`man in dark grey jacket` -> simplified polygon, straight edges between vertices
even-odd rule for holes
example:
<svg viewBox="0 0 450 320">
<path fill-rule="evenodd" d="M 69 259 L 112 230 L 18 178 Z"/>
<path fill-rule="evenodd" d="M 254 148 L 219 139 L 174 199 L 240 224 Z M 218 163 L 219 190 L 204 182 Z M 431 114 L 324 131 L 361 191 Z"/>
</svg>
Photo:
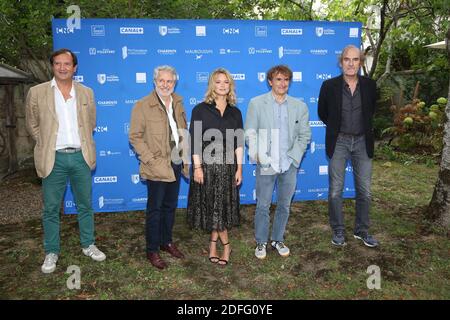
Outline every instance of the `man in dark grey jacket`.
<svg viewBox="0 0 450 320">
<path fill-rule="evenodd" d="M 368 234 L 371 197 L 370 191 L 372 168 L 372 159 L 374 150 L 373 117 L 376 107 L 377 94 L 376 89 L 376 82 L 358 74 L 364 57 L 360 50 L 353 45 L 349 45 L 343 49 L 340 59 L 340 65 L 342 69 L 342 75 L 328 80 L 323 83 L 320 90 L 318 109 L 319 118 L 326 124 L 326 152 L 329 159 L 329 219 L 333 231 L 332 244 L 339 246 L 345 246 L 345 231 L 342 207 L 342 194 L 347 160 L 351 160 L 354 174 L 356 191 L 356 214 L 354 230 L 354 237 L 362 241 L 368 247 L 378 247 L 378 241 Z"/>
</svg>

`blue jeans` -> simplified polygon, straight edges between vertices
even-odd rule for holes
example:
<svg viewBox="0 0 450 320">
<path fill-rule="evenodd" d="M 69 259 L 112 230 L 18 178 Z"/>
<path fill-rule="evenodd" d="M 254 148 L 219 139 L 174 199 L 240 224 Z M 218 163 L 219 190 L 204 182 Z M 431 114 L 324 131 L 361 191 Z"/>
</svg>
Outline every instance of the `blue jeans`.
<svg viewBox="0 0 450 320">
<path fill-rule="evenodd" d="M 152 253 L 159 252 L 160 246 L 172 243 L 172 231 L 174 223 L 175 211 L 177 207 L 180 183 L 181 169 L 181 165 L 171 164 L 175 174 L 176 181 L 172 182 L 153 181 L 149 180 L 147 182 L 148 197 L 146 215 L 146 247 L 147 253 Z"/>
<path fill-rule="evenodd" d="M 367 232 L 370 224 L 369 215 L 371 200 L 371 192 L 370 192 L 372 168 L 372 159 L 367 155 L 364 135 L 356 136 L 339 134 L 333 156 L 330 160 L 329 165 L 329 193 L 328 202 L 330 224 L 333 231 L 344 230 L 344 219 L 342 209 L 342 197 L 345 175 L 345 171 L 347 160 L 351 160 L 353 168 L 353 174 L 356 192 L 356 213 L 355 218 L 354 233 Z"/>
<path fill-rule="evenodd" d="M 297 169 L 292 163 L 288 170 L 282 173 L 265 174 L 264 170 L 259 164 L 256 169 L 256 191 L 257 203 L 255 217 L 255 239 L 257 243 L 264 243 L 268 242 L 270 219 L 270 215 L 269 211 L 272 200 L 272 196 L 275 184 L 277 185 L 277 204 L 272 229 L 271 240 L 278 241 L 284 241 L 284 235 L 289 215 L 291 202 L 293 196 L 296 188 L 297 176 Z M 272 170 L 270 167 L 266 170 Z"/>
</svg>

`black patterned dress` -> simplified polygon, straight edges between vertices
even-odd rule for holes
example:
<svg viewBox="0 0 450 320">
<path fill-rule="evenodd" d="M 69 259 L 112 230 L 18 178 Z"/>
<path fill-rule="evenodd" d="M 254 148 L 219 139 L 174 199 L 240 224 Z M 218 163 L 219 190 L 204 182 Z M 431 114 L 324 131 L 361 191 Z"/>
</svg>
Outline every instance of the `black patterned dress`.
<svg viewBox="0 0 450 320">
<path fill-rule="evenodd" d="M 199 184 L 194 181 L 192 169 L 191 175 L 188 199 L 187 216 L 188 225 L 192 228 L 210 232 L 214 230 L 221 231 L 240 225 L 240 208 L 239 189 L 235 181 L 235 175 L 237 168 L 235 153 L 236 147 L 243 147 L 243 125 L 241 111 L 236 107 L 228 105 L 222 117 L 214 104 L 209 104 L 202 102 L 193 109 L 190 123 L 191 147 L 191 154 L 202 154 L 202 166 L 204 177 L 204 184 Z M 231 139 L 224 139 L 233 131 L 238 134 L 231 135 Z"/>
</svg>

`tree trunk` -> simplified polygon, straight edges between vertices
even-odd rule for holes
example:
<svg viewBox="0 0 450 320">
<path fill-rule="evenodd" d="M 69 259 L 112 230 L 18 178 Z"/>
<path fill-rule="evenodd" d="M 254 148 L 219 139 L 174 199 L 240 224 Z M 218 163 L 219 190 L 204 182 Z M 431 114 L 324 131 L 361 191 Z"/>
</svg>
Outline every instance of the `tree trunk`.
<svg viewBox="0 0 450 320">
<path fill-rule="evenodd" d="M 426 215 L 431 221 L 435 222 L 444 227 L 450 232 L 450 82 L 449 87 L 448 99 L 445 111 L 447 118 L 444 130 L 443 147 L 442 156 L 438 178 L 436 183 L 431 201 L 427 209 Z M 450 27 L 447 33 L 447 54 L 450 62 Z"/>
</svg>

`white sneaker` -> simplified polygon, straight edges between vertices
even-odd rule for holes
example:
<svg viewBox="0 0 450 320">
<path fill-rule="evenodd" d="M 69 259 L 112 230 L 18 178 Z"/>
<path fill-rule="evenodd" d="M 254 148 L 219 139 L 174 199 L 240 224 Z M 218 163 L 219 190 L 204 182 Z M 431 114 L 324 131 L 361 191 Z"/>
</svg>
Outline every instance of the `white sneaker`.
<svg viewBox="0 0 450 320">
<path fill-rule="evenodd" d="M 83 254 L 87 255 L 85 256 L 90 256 L 93 260 L 98 261 L 102 261 L 106 259 L 106 255 L 102 252 L 93 244 L 92 243 L 89 247 L 85 248 L 82 249 Z"/>
<path fill-rule="evenodd" d="M 255 256 L 259 259 L 264 259 L 266 256 L 266 248 L 267 244 L 265 243 L 257 243 L 257 245 L 255 249 Z"/>
<path fill-rule="evenodd" d="M 56 263 L 58 260 L 58 255 L 54 253 L 50 253 L 45 256 L 45 259 L 41 269 L 43 273 L 52 273 L 56 268 Z"/>
<path fill-rule="evenodd" d="M 271 244 L 272 247 L 278 251 L 279 255 L 285 257 L 289 256 L 290 252 L 289 248 L 282 242 L 280 241 L 272 241 Z"/>
</svg>

